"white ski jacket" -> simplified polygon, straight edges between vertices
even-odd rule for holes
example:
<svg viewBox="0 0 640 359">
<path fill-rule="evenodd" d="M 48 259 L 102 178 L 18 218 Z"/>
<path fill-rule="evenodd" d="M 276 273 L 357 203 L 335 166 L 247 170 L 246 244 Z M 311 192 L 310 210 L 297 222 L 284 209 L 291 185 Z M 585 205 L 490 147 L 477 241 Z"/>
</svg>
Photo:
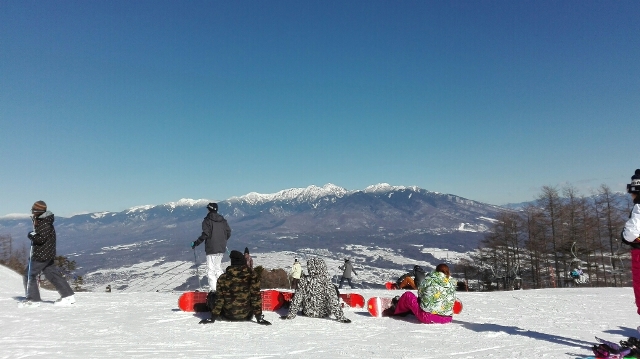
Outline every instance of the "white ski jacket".
<svg viewBox="0 0 640 359">
<path fill-rule="evenodd" d="M 632 210 L 629 218 L 625 224 L 625 226 L 622 232 L 622 239 L 629 244 L 634 243 L 640 243 L 640 239 L 638 239 L 640 236 L 640 204 L 635 204 Z"/>
<path fill-rule="evenodd" d="M 293 265 L 291 272 L 291 276 L 296 279 L 300 279 L 302 272 L 301 264 L 299 262 L 295 262 Z"/>
</svg>

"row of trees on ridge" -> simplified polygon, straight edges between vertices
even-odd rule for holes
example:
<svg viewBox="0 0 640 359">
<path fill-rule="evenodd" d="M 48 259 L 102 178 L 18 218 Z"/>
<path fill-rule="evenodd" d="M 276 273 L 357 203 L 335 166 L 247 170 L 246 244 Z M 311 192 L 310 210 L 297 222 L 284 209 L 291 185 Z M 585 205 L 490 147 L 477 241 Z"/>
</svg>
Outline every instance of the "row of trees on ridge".
<svg viewBox="0 0 640 359">
<path fill-rule="evenodd" d="M 477 251 L 468 258 L 460 260 L 455 267 L 456 275 L 470 284 L 475 284 L 478 290 L 563 287 L 578 285 L 595 286 L 624 286 L 630 284 L 629 249 L 620 243 L 620 233 L 633 205 L 629 195 L 614 192 L 603 183 L 592 196 L 581 195 L 571 184 L 560 189 L 549 186 L 543 187 L 535 202 L 517 211 L 505 211 L 500 214 L 490 231 L 481 242 Z M 581 282 L 570 274 L 577 268 L 584 273 Z"/>
</svg>

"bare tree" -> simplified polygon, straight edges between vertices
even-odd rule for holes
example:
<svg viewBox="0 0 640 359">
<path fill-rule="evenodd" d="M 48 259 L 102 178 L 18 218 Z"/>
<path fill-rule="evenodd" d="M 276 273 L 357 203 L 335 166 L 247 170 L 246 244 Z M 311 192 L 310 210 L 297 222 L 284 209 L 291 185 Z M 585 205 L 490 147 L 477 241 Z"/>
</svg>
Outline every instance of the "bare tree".
<svg viewBox="0 0 640 359">
<path fill-rule="evenodd" d="M 618 263 L 616 260 L 619 243 L 614 245 L 620 228 L 624 225 L 624 218 L 619 205 L 615 199 L 611 190 L 607 185 L 603 184 L 599 187 L 596 204 L 601 215 L 601 223 L 603 230 L 601 240 L 608 245 L 609 259 L 611 267 L 611 272 L 614 282 L 614 286 L 617 286 L 620 280 L 619 276 L 621 274 L 621 269 L 617 268 Z M 603 267 L 607 264 L 604 262 Z"/>
<path fill-rule="evenodd" d="M 537 201 L 543 210 L 545 214 L 547 225 L 550 235 L 552 247 L 552 255 L 555 268 L 555 275 L 557 279 L 560 272 L 559 265 L 559 255 L 558 257 L 560 240 L 559 235 L 559 226 L 561 222 L 560 215 L 560 209 L 561 201 L 557 188 L 548 186 L 542 187 L 542 192 L 539 196 Z"/>
<path fill-rule="evenodd" d="M 7 234 L 9 235 L 0 235 L 0 262 L 4 262 L 8 260 L 11 256 L 12 250 L 12 240 L 11 235 Z"/>
</svg>

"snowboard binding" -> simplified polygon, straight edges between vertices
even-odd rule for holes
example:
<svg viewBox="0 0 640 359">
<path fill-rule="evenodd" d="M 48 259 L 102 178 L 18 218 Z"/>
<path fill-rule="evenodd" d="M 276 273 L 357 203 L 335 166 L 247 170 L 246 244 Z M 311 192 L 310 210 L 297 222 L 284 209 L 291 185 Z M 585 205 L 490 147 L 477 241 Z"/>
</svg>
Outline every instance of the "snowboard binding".
<svg viewBox="0 0 640 359">
<path fill-rule="evenodd" d="M 629 348 L 631 350 L 630 355 L 637 357 L 639 357 L 640 355 L 640 339 L 634 337 L 630 337 L 626 340 L 624 340 L 620 341 L 620 345 L 623 347 Z"/>
<path fill-rule="evenodd" d="M 632 349 L 625 346 L 610 342 L 600 339 L 598 339 L 601 343 L 592 347 L 595 357 L 599 359 L 621 359 L 630 354 Z"/>
</svg>

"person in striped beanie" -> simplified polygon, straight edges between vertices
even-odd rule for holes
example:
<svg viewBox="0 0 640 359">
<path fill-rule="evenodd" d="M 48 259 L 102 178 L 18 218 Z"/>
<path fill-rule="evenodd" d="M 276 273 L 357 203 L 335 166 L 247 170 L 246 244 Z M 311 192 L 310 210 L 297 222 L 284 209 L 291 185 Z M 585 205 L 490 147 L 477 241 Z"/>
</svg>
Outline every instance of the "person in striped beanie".
<svg viewBox="0 0 640 359">
<path fill-rule="evenodd" d="M 26 295 L 26 299 L 20 304 L 23 306 L 39 306 L 41 301 L 40 293 L 37 283 L 37 277 L 40 273 L 44 274 L 46 279 L 56 288 L 61 297 L 53 304 L 58 305 L 70 305 L 75 303 L 74 292 L 54 262 L 56 255 L 56 233 L 53 225 L 54 221 L 54 217 L 53 213 L 47 210 L 47 204 L 43 201 L 38 201 L 33 204 L 31 211 L 32 212 L 33 230 L 28 233 L 28 237 L 31 241 L 31 253 L 26 271 L 24 277 L 24 284 Z"/>
</svg>

